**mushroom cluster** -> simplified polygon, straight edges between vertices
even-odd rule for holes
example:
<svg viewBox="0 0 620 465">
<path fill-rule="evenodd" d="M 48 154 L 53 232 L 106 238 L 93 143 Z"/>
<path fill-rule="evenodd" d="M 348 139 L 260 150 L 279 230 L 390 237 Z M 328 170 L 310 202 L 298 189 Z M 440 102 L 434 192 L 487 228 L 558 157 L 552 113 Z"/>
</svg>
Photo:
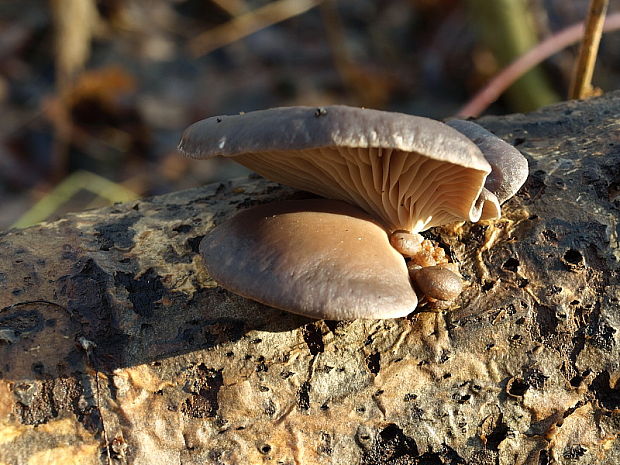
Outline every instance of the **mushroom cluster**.
<svg viewBox="0 0 620 465">
<path fill-rule="evenodd" d="M 200 248 L 208 272 L 222 286 L 241 295 L 275 307 L 316 318 L 337 319 L 401 317 L 409 314 L 417 305 L 417 297 L 410 283 L 411 278 L 417 291 L 431 300 L 452 300 L 461 292 L 462 284 L 456 265 L 448 262 L 442 249 L 418 234 L 428 228 L 457 221 L 476 221 L 501 217 L 500 204 L 515 194 L 528 176 L 527 162 L 518 150 L 471 121 L 454 120 L 445 124 L 430 119 L 397 113 L 343 106 L 330 106 L 321 108 L 303 107 L 277 108 L 230 116 L 211 117 L 193 124 L 185 132 L 179 146 L 181 151 L 195 158 L 228 157 L 272 180 L 331 199 L 270 204 L 244 211 L 217 227 L 204 238 Z"/>
</svg>

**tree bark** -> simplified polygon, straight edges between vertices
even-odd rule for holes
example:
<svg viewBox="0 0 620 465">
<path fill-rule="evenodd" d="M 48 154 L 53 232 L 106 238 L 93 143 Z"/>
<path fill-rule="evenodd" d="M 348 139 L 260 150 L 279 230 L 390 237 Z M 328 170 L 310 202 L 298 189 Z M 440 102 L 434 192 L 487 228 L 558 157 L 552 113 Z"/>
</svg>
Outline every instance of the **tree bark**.
<svg viewBox="0 0 620 465">
<path fill-rule="evenodd" d="M 0 233 L 0 463 L 5 464 L 205 464 L 273 463 L 278 464 L 620 464 L 619 242 L 620 172 L 620 92 L 587 101 L 562 103 L 534 113 L 482 118 L 480 123 L 520 149 L 530 161 L 530 177 L 520 192 L 503 207 L 503 217 L 497 221 L 436 228 L 428 234 L 442 243 L 460 265 L 469 285 L 451 309 L 439 313 L 423 306 L 407 318 L 376 321 L 313 321 L 252 302 L 219 288 L 202 269 L 198 242 L 213 225 L 251 205 L 304 195 L 258 178 L 227 182 L 73 215 L 24 230 Z"/>
</svg>

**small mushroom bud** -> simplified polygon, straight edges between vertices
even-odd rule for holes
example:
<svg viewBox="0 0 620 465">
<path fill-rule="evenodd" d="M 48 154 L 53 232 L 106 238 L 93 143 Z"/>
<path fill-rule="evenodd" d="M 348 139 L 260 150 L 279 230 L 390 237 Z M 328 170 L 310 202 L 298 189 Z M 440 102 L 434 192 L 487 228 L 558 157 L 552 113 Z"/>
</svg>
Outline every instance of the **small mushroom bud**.
<svg viewBox="0 0 620 465">
<path fill-rule="evenodd" d="M 410 266 L 410 275 L 413 280 L 422 293 L 431 298 L 444 301 L 453 300 L 460 295 L 463 285 L 461 278 L 457 274 L 442 266 L 431 266 L 417 269 Z"/>
<path fill-rule="evenodd" d="M 446 263 L 442 263 L 437 265 L 437 267 L 447 269 L 453 272 L 458 276 L 460 276 L 460 272 L 458 263 L 452 262 L 448 262 Z"/>
<path fill-rule="evenodd" d="M 424 239 L 421 235 L 402 230 L 394 231 L 390 236 L 390 243 L 398 252 L 407 257 L 412 257 L 416 255 L 420 252 L 422 243 Z"/>
</svg>

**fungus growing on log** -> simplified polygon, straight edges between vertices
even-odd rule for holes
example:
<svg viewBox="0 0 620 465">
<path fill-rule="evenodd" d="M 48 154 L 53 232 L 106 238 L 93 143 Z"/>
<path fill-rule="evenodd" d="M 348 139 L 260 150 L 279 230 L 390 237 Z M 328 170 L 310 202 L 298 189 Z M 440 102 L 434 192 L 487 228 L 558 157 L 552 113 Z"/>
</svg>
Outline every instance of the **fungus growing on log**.
<svg viewBox="0 0 620 465">
<path fill-rule="evenodd" d="M 423 231 L 433 226 L 459 221 L 479 221 L 483 211 L 488 212 L 482 219 L 499 218 L 500 210 L 498 199 L 490 192 L 481 195 L 486 178 L 491 171 L 491 166 L 475 143 L 458 131 L 440 122 L 426 118 L 398 113 L 331 105 L 320 110 L 309 107 L 293 107 L 277 108 L 229 116 L 216 116 L 195 123 L 185 131 L 179 147 L 185 154 L 197 158 L 227 157 L 274 181 L 329 198 L 342 200 L 360 207 L 381 221 L 391 230 Z"/>
<path fill-rule="evenodd" d="M 417 298 L 411 286 L 405 260 L 390 244 L 385 230 L 371 217 L 361 209 L 341 201 L 322 199 L 312 199 L 271 203 L 245 210 L 213 229 L 200 244 L 200 251 L 209 275 L 226 289 L 270 306 L 311 317 L 337 320 L 363 318 L 393 318 L 405 316 L 416 308 Z"/>
<path fill-rule="evenodd" d="M 431 227 L 458 221 L 474 221 L 501 217 L 500 204 L 516 192 L 527 176 L 527 162 L 517 150 L 474 123 L 456 120 L 446 124 L 425 118 L 397 113 L 343 106 L 331 106 L 322 108 L 300 107 L 277 108 L 229 116 L 216 116 L 194 123 L 185 132 L 178 148 L 186 154 L 196 158 L 228 157 L 274 181 L 357 206 L 375 218 L 390 236 L 386 241 L 418 267 L 441 266 L 448 261 L 440 248 L 416 234 Z M 207 268 L 214 278 L 233 291 L 273 306 L 319 318 L 386 318 L 403 312 L 387 308 L 380 312 L 376 306 L 364 307 L 361 300 L 345 286 L 334 285 L 342 294 L 327 292 L 331 299 L 341 299 L 336 306 L 281 303 L 288 288 L 286 280 L 280 282 L 280 298 L 270 299 L 256 291 L 247 291 L 250 281 L 258 279 L 254 267 L 242 286 L 217 277 L 222 267 L 235 266 L 231 261 L 240 257 L 219 260 L 216 245 L 224 240 L 225 233 L 213 233 L 205 237 L 201 247 Z M 412 273 L 412 277 L 419 276 L 426 294 L 432 298 L 454 299 L 462 287 L 458 274 L 438 268 L 421 273 Z M 308 221 L 308 226 L 297 228 L 299 236 L 282 234 L 279 240 L 292 242 L 278 246 L 289 250 L 307 233 L 314 253 L 326 258 L 328 254 L 338 254 L 331 239 L 316 227 L 318 220 L 298 212 L 295 224 Z M 251 220 L 264 227 L 263 209 L 230 221 L 236 240 L 264 249 L 253 237 L 256 229 Z M 261 240 L 273 244 L 273 240 L 264 235 Z M 298 299 L 301 294 L 290 293 L 291 298 Z M 321 273 L 308 274 L 317 279 Z M 322 233 L 323 241 L 317 239 Z"/>
</svg>

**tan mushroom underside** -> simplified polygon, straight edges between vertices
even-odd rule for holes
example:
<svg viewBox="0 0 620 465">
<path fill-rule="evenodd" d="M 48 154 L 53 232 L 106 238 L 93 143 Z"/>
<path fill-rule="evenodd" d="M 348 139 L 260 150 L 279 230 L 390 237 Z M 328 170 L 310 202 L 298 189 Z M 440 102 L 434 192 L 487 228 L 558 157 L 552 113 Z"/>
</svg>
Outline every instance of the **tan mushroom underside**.
<svg viewBox="0 0 620 465">
<path fill-rule="evenodd" d="M 487 173 L 432 159 L 415 153 L 379 148 L 353 148 L 339 147 L 311 149 L 296 151 L 273 151 L 238 155 L 234 160 L 269 179 L 326 197 L 345 201 L 359 206 L 379 219 L 391 230 L 403 229 L 415 232 L 423 231 L 433 226 L 464 220 L 478 221 L 481 215 L 480 206 L 471 202 L 479 197 Z"/>
<path fill-rule="evenodd" d="M 405 316 L 416 308 L 417 298 L 412 288 L 404 258 L 390 245 L 386 232 L 362 210 L 344 202 L 324 199 L 277 202 L 245 210 L 215 228 L 201 241 L 200 250 L 205 266 L 211 277 L 223 287 L 238 294 L 274 307 L 311 317 L 337 320 L 364 318 L 393 318 Z"/>
<path fill-rule="evenodd" d="M 454 129 L 437 121 L 404 114 L 340 106 L 332 106 L 319 109 L 307 107 L 276 108 L 239 115 L 211 117 L 197 123 L 186 129 L 179 148 L 190 156 L 205 158 L 220 156 L 228 157 L 272 180 L 330 198 L 343 200 L 359 206 L 382 221 L 388 229 L 402 229 L 418 232 L 434 226 L 456 221 L 500 217 L 500 207 L 496 197 L 482 188 L 491 167 L 476 144 Z"/>
</svg>

